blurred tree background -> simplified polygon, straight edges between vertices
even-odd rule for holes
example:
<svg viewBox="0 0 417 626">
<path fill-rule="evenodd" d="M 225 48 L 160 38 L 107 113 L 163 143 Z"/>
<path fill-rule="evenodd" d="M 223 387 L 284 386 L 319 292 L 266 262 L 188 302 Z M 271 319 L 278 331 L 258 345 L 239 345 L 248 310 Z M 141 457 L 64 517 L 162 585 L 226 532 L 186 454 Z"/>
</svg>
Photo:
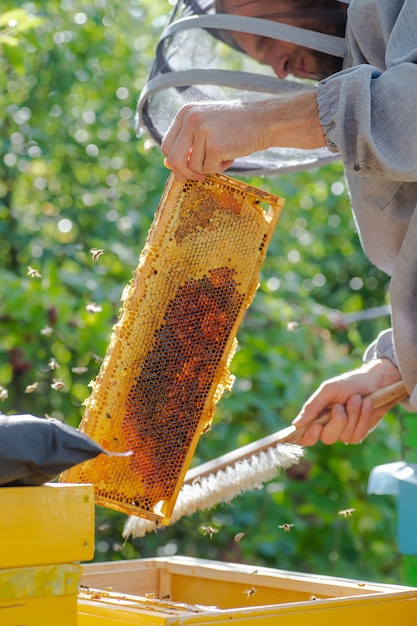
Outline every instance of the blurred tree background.
<svg viewBox="0 0 417 626">
<path fill-rule="evenodd" d="M 1 411 L 53 416 L 76 426 L 80 420 L 91 380 L 96 376 L 119 311 L 122 291 L 134 270 L 167 177 L 159 149 L 135 136 L 134 119 L 137 97 L 146 80 L 157 40 L 173 6 L 163 0 L 126 0 L 120 4 L 105 0 L 43 0 L 39 3 L 3 1 L 0 16 L 0 385 Z M 239 332 L 239 349 L 231 366 L 236 378 L 234 388 L 220 403 L 213 428 L 200 442 L 194 462 L 205 461 L 289 424 L 309 395 L 322 380 L 359 365 L 365 346 L 390 322 L 387 315 L 369 320 L 358 318 L 357 313 L 386 303 L 387 277 L 371 266 L 363 255 L 353 223 L 341 163 L 281 177 L 255 178 L 247 181 L 286 198 L 286 204 L 261 274 L 259 290 Z M 319 446 L 306 450 L 305 460 L 262 488 L 142 538 L 125 542 L 121 536 L 126 516 L 97 506 L 96 561 L 179 554 L 263 565 L 285 569 L 399 583 L 402 573 L 396 545 L 396 504 L 392 498 L 366 495 L 368 475 L 373 466 L 401 458 L 401 408 L 397 408 L 360 446 Z M 354 507 L 354 515 L 344 518 L 338 511 Z M 208 524 L 216 530 L 211 539 L 201 527 Z M 278 527 L 285 523 L 294 524 L 289 534 Z M 234 540 L 236 533 L 245 533 L 239 543 Z"/>
</svg>

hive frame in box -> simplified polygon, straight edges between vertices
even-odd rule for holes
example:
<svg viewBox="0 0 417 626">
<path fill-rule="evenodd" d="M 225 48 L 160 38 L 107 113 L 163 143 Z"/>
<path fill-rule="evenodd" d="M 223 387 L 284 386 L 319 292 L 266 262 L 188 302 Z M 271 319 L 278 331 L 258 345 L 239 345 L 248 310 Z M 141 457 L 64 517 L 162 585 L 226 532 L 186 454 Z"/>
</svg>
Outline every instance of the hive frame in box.
<svg viewBox="0 0 417 626">
<path fill-rule="evenodd" d="M 179 492 L 201 434 L 210 427 L 216 405 L 225 389 L 230 388 L 233 382 L 228 367 L 236 346 L 236 335 L 240 322 L 257 289 L 260 269 L 285 200 L 269 193 L 223 175 L 208 176 L 203 182 L 178 180 L 170 174 L 134 277 L 123 293 L 123 308 L 113 331 L 108 350 L 90 396 L 80 428 L 107 450 L 118 452 L 133 451 L 132 457 L 99 456 L 65 472 L 61 480 L 68 482 L 87 482 L 95 485 L 96 503 L 159 523 L 168 524 Z"/>
</svg>

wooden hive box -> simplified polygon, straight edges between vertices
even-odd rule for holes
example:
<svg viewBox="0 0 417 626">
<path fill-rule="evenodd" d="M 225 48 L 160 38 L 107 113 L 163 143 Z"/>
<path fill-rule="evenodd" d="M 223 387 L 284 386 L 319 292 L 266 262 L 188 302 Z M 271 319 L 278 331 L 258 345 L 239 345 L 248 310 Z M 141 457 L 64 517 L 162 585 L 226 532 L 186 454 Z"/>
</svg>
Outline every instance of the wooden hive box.
<svg viewBox="0 0 417 626">
<path fill-rule="evenodd" d="M 233 624 L 241 626 L 316 626 L 358 624 L 386 626 L 396 623 L 406 626 L 415 626 L 417 622 L 417 589 L 406 587 L 298 573 L 259 567 L 182 557 L 171 557 L 85 565 L 78 602 L 78 625 L 85 626 L 131 624 L 166 626 L 173 624 L 190 625 Z"/>
<path fill-rule="evenodd" d="M 94 489 L 92 485 L 84 485 L 49 483 L 41 486 L 31 487 L 4 487 L 0 489 L 0 535 L 1 539 L 0 560 L 0 570 L 7 568 L 55 564 L 91 560 L 94 555 Z"/>
<path fill-rule="evenodd" d="M 77 626 L 77 592 L 83 567 L 77 562 L 92 559 L 94 554 L 94 489 L 92 485 L 49 484 L 33 487 L 3 487 L 0 491 L 0 505 L 2 513 L 0 517 L 0 626 Z"/>
<path fill-rule="evenodd" d="M 72 563 L 70 564 L 34 566 L 4 569 L 0 570 L 0 626 L 77 626 L 77 590 L 82 570 L 80 564 Z"/>
</svg>

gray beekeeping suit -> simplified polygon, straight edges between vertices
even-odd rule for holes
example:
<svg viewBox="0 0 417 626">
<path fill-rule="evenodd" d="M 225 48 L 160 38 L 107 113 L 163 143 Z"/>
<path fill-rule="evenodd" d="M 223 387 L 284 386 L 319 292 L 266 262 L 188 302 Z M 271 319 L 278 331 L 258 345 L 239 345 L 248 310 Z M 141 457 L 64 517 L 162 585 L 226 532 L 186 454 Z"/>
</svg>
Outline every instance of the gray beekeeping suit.
<svg viewBox="0 0 417 626">
<path fill-rule="evenodd" d="M 367 352 L 365 358 L 383 356 L 391 359 L 399 368 L 410 395 L 410 403 L 417 411 L 417 117 L 416 113 L 417 93 L 417 0 L 352 0 L 348 12 L 348 25 L 346 35 L 346 53 L 343 71 L 324 80 L 318 86 L 318 103 L 321 123 L 325 132 L 328 148 L 341 154 L 347 176 L 353 210 L 363 248 L 371 262 L 392 277 L 390 289 L 392 312 L 392 332 L 384 332 Z"/>
<path fill-rule="evenodd" d="M 199 50 L 207 43 L 199 27 L 214 35 L 212 42 L 223 32 L 226 43 L 232 30 L 251 32 L 319 50 L 343 58 L 343 70 L 318 83 L 318 103 L 321 123 L 327 140 L 326 154 L 314 155 L 309 164 L 306 155 L 278 148 L 235 160 L 236 173 L 277 173 L 302 169 L 325 162 L 331 156 L 340 155 L 344 163 L 355 218 L 363 248 L 370 261 L 391 277 L 392 329 L 382 333 L 366 352 L 365 359 L 387 357 L 399 368 L 410 395 L 411 406 L 417 411 L 417 45 L 417 0 L 341 0 L 349 4 L 345 40 L 276 22 L 233 15 L 213 15 L 213 0 L 181 0 L 186 9 L 182 14 L 175 9 L 173 18 L 161 38 L 155 65 L 138 103 L 138 128 L 159 129 L 159 141 L 181 104 L 200 99 L 225 99 L 231 96 L 223 87 L 234 88 L 233 96 L 244 100 L 254 96 L 258 98 L 304 87 L 299 83 L 231 68 L 225 71 L 224 60 L 216 61 L 216 55 Z M 185 61 L 181 55 L 187 42 L 190 47 Z M 175 37 L 181 38 L 175 48 Z"/>
</svg>

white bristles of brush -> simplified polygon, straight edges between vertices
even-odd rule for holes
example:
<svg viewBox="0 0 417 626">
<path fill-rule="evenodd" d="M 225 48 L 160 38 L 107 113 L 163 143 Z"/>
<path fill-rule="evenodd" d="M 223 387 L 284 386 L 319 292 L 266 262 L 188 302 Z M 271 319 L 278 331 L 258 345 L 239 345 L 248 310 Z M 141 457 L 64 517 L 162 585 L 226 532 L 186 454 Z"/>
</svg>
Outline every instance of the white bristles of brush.
<svg viewBox="0 0 417 626">
<path fill-rule="evenodd" d="M 207 510 L 222 502 L 229 502 L 234 498 L 244 492 L 260 488 L 263 484 L 275 478 L 281 469 L 286 469 L 299 462 L 303 455 L 304 450 L 301 446 L 293 444 L 279 444 L 218 471 L 196 480 L 190 484 L 184 484 L 180 491 L 170 519 L 170 526 L 185 516 L 189 516 L 199 510 Z M 143 537 L 147 533 L 156 529 L 155 522 L 135 516 L 130 516 L 126 522 L 123 533 L 123 538 L 134 538 Z"/>
</svg>

